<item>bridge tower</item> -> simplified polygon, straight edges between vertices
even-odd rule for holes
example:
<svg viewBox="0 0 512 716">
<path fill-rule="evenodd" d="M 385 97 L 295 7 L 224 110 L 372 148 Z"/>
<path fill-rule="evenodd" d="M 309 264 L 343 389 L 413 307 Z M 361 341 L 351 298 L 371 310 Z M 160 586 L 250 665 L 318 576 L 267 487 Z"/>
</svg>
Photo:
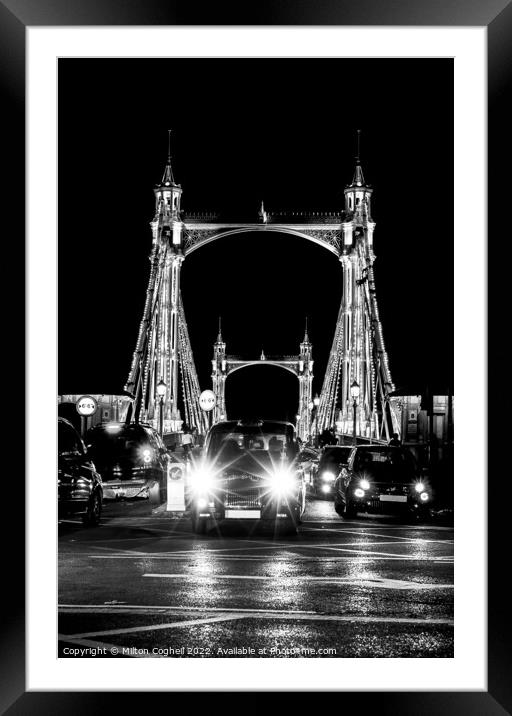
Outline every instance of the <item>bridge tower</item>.
<svg viewBox="0 0 512 716">
<path fill-rule="evenodd" d="M 298 424 L 298 435 L 304 442 L 309 439 L 310 434 L 312 395 L 313 370 L 312 347 L 308 334 L 306 325 L 304 338 L 300 345 L 300 351 L 298 365 L 299 391 Z"/>
<path fill-rule="evenodd" d="M 340 433 L 347 435 L 353 435 L 355 414 L 355 431 L 357 436 L 388 440 L 392 432 L 400 432 L 399 402 L 389 394 L 395 390 L 391 377 L 377 304 L 373 266 L 375 259 L 373 240 L 375 225 L 371 216 L 372 187 L 365 182 L 359 155 L 359 148 L 352 182 L 344 189 L 345 201 L 344 219 L 341 224 L 342 236 L 339 259 L 342 267 L 343 293 L 332 347 L 321 393 L 318 417 L 318 429 L 331 428 L 336 424 Z M 356 387 L 357 398 L 352 395 L 352 387 Z"/>
<path fill-rule="evenodd" d="M 181 430 L 182 421 L 178 405 L 179 392 L 179 369 L 181 365 L 185 411 L 188 418 L 202 430 L 203 412 L 199 408 L 199 388 L 181 300 L 180 285 L 180 275 L 184 254 L 182 241 L 183 235 L 183 223 L 181 219 L 181 202 L 182 188 L 174 179 L 171 161 L 169 131 L 169 149 L 167 161 L 161 181 L 154 187 L 155 203 L 155 215 L 151 222 L 152 236 L 151 269 L 144 310 L 130 372 L 125 388 L 134 398 L 134 419 L 152 423 L 158 429 L 162 416 L 164 433 Z M 164 383 L 165 390 L 162 401 L 157 388 Z"/>
<path fill-rule="evenodd" d="M 221 325 L 221 321 L 219 317 L 219 330 L 216 342 L 214 344 L 214 356 L 212 360 L 212 389 L 215 395 L 216 400 L 213 412 L 213 422 L 214 424 L 223 420 L 227 419 L 225 401 L 225 385 L 228 372 L 226 353 L 226 343 L 222 340 Z"/>
<path fill-rule="evenodd" d="M 213 347 L 212 370 L 212 389 L 215 395 L 216 401 L 213 411 L 213 424 L 227 419 L 225 395 L 226 380 L 228 376 L 244 367 L 267 365 L 278 367 L 294 374 L 299 381 L 298 422 L 298 434 L 305 441 L 309 440 L 311 427 L 313 366 L 312 351 L 312 344 L 309 339 L 306 326 L 305 336 L 300 345 L 299 355 L 267 356 L 263 349 L 259 358 L 248 359 L 240 356 L 228 355 L 226 351 L 226 344 L 222 338 L 221 327 L 219 319 L 219 333 Z"/>
</svg>

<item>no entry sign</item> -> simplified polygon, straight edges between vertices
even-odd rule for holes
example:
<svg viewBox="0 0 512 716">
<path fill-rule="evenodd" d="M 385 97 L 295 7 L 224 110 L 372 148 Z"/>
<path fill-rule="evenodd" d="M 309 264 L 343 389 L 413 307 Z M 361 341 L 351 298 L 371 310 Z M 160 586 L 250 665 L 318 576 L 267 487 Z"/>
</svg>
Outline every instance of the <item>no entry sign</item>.
<svg viewBox="0 0 512 716">
<path fill-rule="evenodd" d="M 206 390 L 201 393 L 199 400 L 200 406 L 204 411 L 209 411 L 213 409 L 216 401 L 214 392 L 210 390 Z"/>
<path fill-rule="evenodd" d="M 96 399 L 91 396 L 87 395 L 83 395 L 77 400 L 76 405 L 76 409 L 79 414 L 84 417 L 88 417 L 94 415 L 97 410 L 98 406 Z"/>
</svg>

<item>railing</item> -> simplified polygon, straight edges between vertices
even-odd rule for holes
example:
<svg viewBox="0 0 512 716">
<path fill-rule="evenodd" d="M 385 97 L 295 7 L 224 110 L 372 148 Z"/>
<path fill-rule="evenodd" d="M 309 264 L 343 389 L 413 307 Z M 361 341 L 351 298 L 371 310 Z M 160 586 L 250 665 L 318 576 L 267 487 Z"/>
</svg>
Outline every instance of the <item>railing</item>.
<svg viewBox="0 0 512 716">
<path fill-rule="evenodd" d="M 279 211 L 266 211 L 266 223 L 316 223 L 337 224 L 346 219 L 346 212 L 342 210 L 326 211 L 292 210 L 281 210 Z M 245 224 L 262 223 L 261 215 L 255 213 L 249 216 L 225 216 L 216 212 L 191 212 L 182 214 L 184 223 L 207 223 L 230 224 L 240 223 Z"/>
<path fill-rule="evenodd" d="M 295 362 L 299 360 L 299 356 L 295 355 L 289 355 L 271 356 L 265 354 L 265 358 L 257 357 L 250 357 L 238 355 L 226 355 L 224 359 L 228 362 L 238 361 L 247 362 L 256 362 L 273 361 L 277 362 L 282 361 L 293 361 Z"/>
</svg>

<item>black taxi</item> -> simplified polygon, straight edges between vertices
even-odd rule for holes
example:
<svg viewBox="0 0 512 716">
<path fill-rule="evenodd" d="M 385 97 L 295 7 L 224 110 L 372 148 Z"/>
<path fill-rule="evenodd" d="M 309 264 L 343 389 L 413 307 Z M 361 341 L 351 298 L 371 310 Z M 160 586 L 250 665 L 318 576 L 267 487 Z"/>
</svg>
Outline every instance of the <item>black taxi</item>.
<svg viewBox="0 0 512 716">
<path fill-rule="evenodd" d="M 299 459 L 299 445 L 293 424 L 287 422 L 266 420 L 239 420 L 218 423 L 209 430 L 204 450 L 190 462 L 186 481 L 187 501 L 195 532 L 203 532 L 215 522 L 261 522 L 286 531 L 295 531 L 305 508 L 305 482 Z"/>
</svg>

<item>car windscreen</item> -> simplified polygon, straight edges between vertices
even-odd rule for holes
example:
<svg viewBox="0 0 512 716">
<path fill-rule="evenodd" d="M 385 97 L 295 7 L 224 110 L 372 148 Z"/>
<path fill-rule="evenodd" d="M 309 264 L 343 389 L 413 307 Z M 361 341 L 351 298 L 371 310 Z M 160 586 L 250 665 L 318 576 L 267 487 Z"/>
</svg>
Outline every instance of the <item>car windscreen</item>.
<svg viewBox="0 0 512 716">
<path fill-rule="evenodd" d="M 294 458 L 297 450 L 291 434 L 284 429 L 265 430 L 258 427 L 236 427 L 229 430 L 217 430 L 212 432 L 208 447 L 208 455 L 212 458 L 220 458 L 224 460 L 235 460 L 240 456 L 249 453 L 255 455 L 267 456 L 274 455 L 278 456 L 284 454 L 289 458 Z"/>
<path fill-rule="evenodd" d="M 376 481 L 389 482 L 412 482 L 415 477 L 415 468 L 414 461 L 411 455 L 399 449 L 376 449 L 366 448 L 357 450 L 354 459 L 353 468 L 354 472 L 365 475 L 372 478 Z"/>
<path fill-rule="evenodd" d="M 144 450 L 153 450 L 149 438 L 143 433 L 135 433 L 128 432 L 112 433 L 105 431 L 92 432 L 88 434 L 87 440 L 90 445 L 90 453 L 93 460 L 99 464 L 109 464 L 117 462 L 137 464 L 141 462 Z"/>
<path fill-rule="evenodd" d="M 338 466 L 342 464 L 346 464 L 350 455 L 352 448 L 350 447 L 332 447 L 324 450 L 321 459 L 321 466 L 325 467 L 329 465 Z"/>
</svg>

